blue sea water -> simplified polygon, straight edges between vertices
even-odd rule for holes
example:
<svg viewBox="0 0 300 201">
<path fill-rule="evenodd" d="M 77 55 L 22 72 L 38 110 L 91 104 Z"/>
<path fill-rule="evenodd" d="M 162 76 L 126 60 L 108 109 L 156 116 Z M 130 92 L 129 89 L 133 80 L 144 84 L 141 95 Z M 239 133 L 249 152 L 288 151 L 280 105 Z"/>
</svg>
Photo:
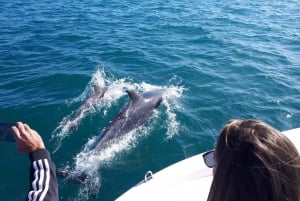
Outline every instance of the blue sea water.
<svg viewBox="0 0 300 201">
<path fill-rule="evenodd" d="M 113 200 L 142 179 L 148 170 L 157 171 L 175 162 L 212 148 L 220 130 L 226 121 L 232 118 L 254 118 L 262 120 L 281 130 L 293 129 L 300 126 L 300 2 L 295 0 L 212 1 L 194 0 L 139 1 L 135 0 L 112 1 L 102 0 L 78 1 L 74 0 L 40 1 L 0 0 L 0 121 L 9 122 L 21 121 L 26 122 L 41 134 L 59 170 L 70 167 L 79 170 L 92 169 L 97 171 L 90 185 L 99 193 L 97 198 L 87 196 L 87 186 L 75 184 L 68 180 L 59 179 L 60 200 Z M 140 128 L 114 144 L 98 156 L 91 156 L 87 150 L 91 144 L 128 99 L 125 91 L 126 87 L 142 91 L 154 88 L 160 88 L 166 90 L 163 103 L 153 117 Z M 0 188 L 1 200 L 24 200 L 28 185 L 28 170 L 29 162 L 26 155 L 17 154 L 14 144 L 0 142 Z M 72 116 L 92 90 L 93 83 L 111 86 L 106 96 L 80 118 L 78 131 L 73 132 L 66 122 Z"/>
</svg>

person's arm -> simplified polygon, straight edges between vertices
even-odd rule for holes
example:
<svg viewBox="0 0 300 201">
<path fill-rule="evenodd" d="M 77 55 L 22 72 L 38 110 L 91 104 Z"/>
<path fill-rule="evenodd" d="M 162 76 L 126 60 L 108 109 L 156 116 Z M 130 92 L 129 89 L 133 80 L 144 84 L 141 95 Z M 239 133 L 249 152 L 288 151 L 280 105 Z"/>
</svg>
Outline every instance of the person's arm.
<svg viewBox="0 0 300 201">
<path fill-rule="evenodd" d="M 30 190 L 29 192 L 26 200 L 29 201 L 37 200 L 44 201 L 58 201 L 58 191 L 57 186 L 56 171 L 54 163 L 51 160 L 49 152 L 45 149 L 38 149 L 31 153 L 30 154 L 31 165 L 30 170 Z"/>
<path fill-rule="evenodd" d="M 58 201 L 58 188 L 56 176 L 56 171 L 54 163 L 51 160 L 49 152 L 45 148 L 43 141 L 39 134 L 34 130 L 33 130 L 27 125 L 19 122 L 14 126 L 12 127 L 18 151 L 22 153 L 28 153 L 31 161 L 30 172 L 30 189 L 27 196 L 26 201 Z"/>
</svg>

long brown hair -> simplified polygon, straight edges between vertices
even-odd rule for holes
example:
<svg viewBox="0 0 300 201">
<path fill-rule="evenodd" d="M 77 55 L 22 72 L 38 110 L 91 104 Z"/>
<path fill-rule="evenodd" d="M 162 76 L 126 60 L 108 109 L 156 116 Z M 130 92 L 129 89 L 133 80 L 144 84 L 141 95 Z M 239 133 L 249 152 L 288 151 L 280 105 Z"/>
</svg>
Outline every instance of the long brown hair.
<svg viewBox="0 0 300 201">
<path fill-rule="evenodd" d="M 208 201 L 296 201 L 300 201 L 300 159 L 298 151 L 290 140 L 278 131 L 270 126 L 258 120 L 231 120 L 223 128 L 217 141 L 215 154 L 216 162 L 216 166 L 214 170 L 214 176 L 208 198 Z"/>
</svg>

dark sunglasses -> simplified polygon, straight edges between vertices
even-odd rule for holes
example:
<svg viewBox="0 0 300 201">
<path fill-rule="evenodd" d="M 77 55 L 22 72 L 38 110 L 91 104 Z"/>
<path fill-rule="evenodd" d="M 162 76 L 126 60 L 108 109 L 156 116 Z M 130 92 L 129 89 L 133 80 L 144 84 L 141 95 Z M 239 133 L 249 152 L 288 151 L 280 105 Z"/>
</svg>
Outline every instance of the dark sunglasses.
<svg viewBox="0 0 300 201">
<path fill-rule="evenodd" d="M 214 154 L 215 150 L 211 150 L 207 152 L 206 152 L 202 155 L 203 157 L 204 162 L 207 167 L 211 168 L 215 167 L 216 163 L 215 161 L 215 157 Z"/>
</svg>

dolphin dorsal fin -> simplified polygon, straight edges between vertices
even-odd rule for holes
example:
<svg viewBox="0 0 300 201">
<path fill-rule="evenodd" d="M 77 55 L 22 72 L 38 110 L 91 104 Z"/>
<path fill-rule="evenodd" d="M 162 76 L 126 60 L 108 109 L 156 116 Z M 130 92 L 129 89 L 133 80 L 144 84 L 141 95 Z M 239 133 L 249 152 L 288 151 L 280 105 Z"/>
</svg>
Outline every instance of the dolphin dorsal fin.
<svg viewBox="0 0 300 201">
<path fill-rule="evenodd" d="M 126 91 L 128 94 L 132 102 L 134 102 L 138 100 L 139 99 L 139 95 L 137 94 L 138 93 L 133 90 L 128 90 L 130 89 L 126 90 Z"/>
</svg>

